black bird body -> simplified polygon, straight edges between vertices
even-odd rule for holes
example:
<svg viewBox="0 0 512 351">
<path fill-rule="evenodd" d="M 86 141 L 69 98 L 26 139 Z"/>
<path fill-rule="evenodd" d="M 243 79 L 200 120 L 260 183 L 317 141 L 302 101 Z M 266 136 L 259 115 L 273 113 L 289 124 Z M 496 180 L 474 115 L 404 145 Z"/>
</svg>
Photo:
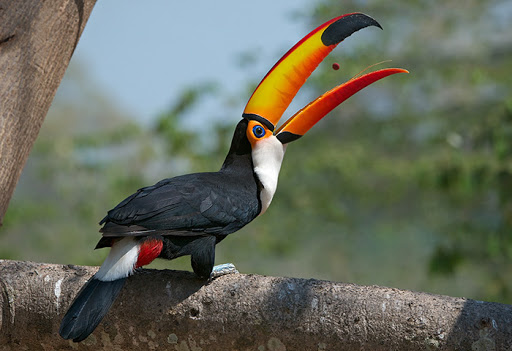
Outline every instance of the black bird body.
<svg viewBox="0 0 512 351">
<path fill-rule="evenodd" d="M 117 205 L 100 223 L 106 225 L 100 230 L 104 237 L 114 237 L 128 235 L 141 236 L 152 232 L 163 235 L 188 236 L 202 234 L 226 235 L 238 230 L 255 218 L 261 210 L 259 195 L 261 187 L 258 177 L 254 172 L 250 146 L 245 133 L 247 121 L 242 119 L 237 126 L 232 146 L 220 171 L 189 174 L 163 180 L 154 185 L 140 189 Z M 143 227 L 134 230 L 131 226 Z"/>
<path fill-rule="evenodd" d="M 242 119 L 237 125 L 229 152 L 219 172 L 195 173 L 162 180 L 154 185 L 142 188 L 122 201 L 108 213 L 99 223 L 104 225 L 100 230 L 102 237 L 95 248 L 111 247 L 111 251 L 100 269 L 87 283 L 78 295 L 62 321 L 60 331 L 61 336 L 79 342 L 90 334 L 108 311 L 121 289 L 127 277 L 138 267 L 144 266 L 158 257 L 171 260 L 184 255 L 191 255 L 191 267 L 200 278 L 208 278 L 213 269 L 215 257 L 215 246 L 229 234 L 237 231 L 257 217 L 263 210 L 261 195 L 266 191 L 255 170 L 252 148 L 247 136 L 248 120 Z M 277 140 L 273 143 L 281 148 L 284 155 L 284 146 Z"/>
<path fill-rule="evenodd" d="M 250 145 L 245 134 L 248 122 L 244 118 L 237 126 L 229 153 L 221 169 L 217 172 L 193 173 L 162 180 L 154 185 L 140 189 L 117 205 L 100 223 L 105 225 L 99 230 L 103 235 L 96 248 L 109 247 L 116 241 L 124 237 L 134 237 L 137 241 L 155 239 L 163 241 L 163 249 L 158 257 L 170 259 L 185 255 L 192 255 L 191 260 L 201 263 L 193 264 L 194 270 L 201 277 L 207 277 L 212 270 L 214 257 L 200 259 L 200 255 L 204 250 L 204 245 L 215 245 L 228 235 L 239 230 L 259 215 L 262 209 L 260 194 L 262 187 L 253 165 Z M 210 247 L 209 252 L 215 252 Z"/>
<path fill-rule="evenodd" d="M 110 247 L 109 254 L 98 271 L 84 286 L 63 318 L 59 332 L 62 337 L 77 342 L 86 338 L 96 327 L 108 311 L 127 279 L 137 268 L 148 264 L 157 258 L 173 259 L 185 255 L 190 255 L 193 270 L 201 278 L 208 278 L 212 271 L 215 259 L 215 246 L 228 235 L 239 230 L 267 210 L 275 193 L 280 169 L 288 143 L 298 139 L 335 107 L 361 89 L 386 76 L 407 71 L 399 69 L 384 69 L 356 77 L 324 94 L 299 111 L 275 131 L 276 126 L 283 113 L 307 78 L 336 45 L 355 32 L 369 26 L 381 27 L 373 18 L 362 14 L 356 13 L 337 17 L 321 25 L 306 36 L 284 55 L 262 80 L 247 103 L 241 120 L 236 127 L 229 152 L 219 172 L 196 173 L 163 180 L 152 186 L 142 188 L 121 202 L 102 219 L 101 238 L 96 248 Z"/>
<path fill-rule="evenodd" d="M 105 237 L 131 235 L 138 236 L 152 234 L 186 236 L 202 234 L 215 234 L 226 235 L 238 230 L 257 216 L 261 207 L 258 200 L 258 190 L 254 180 L 242 181 L 234 172 L 224 171 L 192 174 L 164 180 L 152 186 L 141 189 L 108 213 L 104 220 L 105 224 L 101 231 Z M 228 181 L 231 185 L 227 190 L 220 186 Z"/>
</svg>

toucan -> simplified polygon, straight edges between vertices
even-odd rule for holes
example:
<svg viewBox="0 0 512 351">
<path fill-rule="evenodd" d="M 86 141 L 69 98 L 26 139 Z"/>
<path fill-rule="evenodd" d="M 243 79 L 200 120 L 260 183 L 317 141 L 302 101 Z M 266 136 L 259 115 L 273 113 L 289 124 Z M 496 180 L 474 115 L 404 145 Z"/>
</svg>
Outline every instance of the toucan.
<svg viewBox="0 0 512 351">
<path fill-rule="evenodd" d="M 307 105 L 276 129 L 276 125 L 298 91 L 318 65 L 340 42 L 360 29 L 371 26 L 382 28 L 376 20 L 362 13 L 351 13 L 334 18 L 315 29 L 298 42 L 275 64 L 258 85 L 250 98 L 236 127 L 229 151 L 219 171 L 184 175 L 162 180 L 154 185 L 142 188 L 119 203 L 100 221 L 102 237 L 95 248 L 110 247 L 110 252 L 96 274 L 89 279 L 78 294 L 62 320 L 59 332 L 62 337 L 77 342 L 84 340 L 95 329 L 107 312 L 120 292 L 127 278 L 139 267 L 145 266 L 157 258 L 172 259 L 185 255 L 191 255 L 191 265 L 195 274 L 203 279 L 209 279 L 214 266 L 215 248 L 227 235 L 237 231 L 265 212 L 269 207 L 277 187 L 279 173 L 287 145 L 303 136 L 309 129 L 340 103 L 367 86 L 387 76 L 408 71 L 396 68 L 383 69 L 355 77 L 329 91 Z"/>
</svg>

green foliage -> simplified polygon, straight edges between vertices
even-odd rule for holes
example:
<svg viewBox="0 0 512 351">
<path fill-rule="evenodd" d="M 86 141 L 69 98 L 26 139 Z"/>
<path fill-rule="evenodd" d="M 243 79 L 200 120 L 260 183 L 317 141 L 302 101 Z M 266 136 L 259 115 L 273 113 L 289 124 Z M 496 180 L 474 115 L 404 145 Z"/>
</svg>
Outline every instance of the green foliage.
<svg viewBox="0 0 512 351">
<path fill-rule="evenodd" d="M 387 106 L 379 111 L 373 111 L 371 107 L 380 102 L 378 96 L 371 101 L 358 105 L 358 119 L 352 119 L 350 110 L 323 127 L 331 131 L 343 128 L 344 141 L 334 148 L 364 146 L 357 157 L 359 162 L 370 161 L 385 167 L 373 166 L 364 173 L 354 168 L 354 184 L 345 182 L 359 199 L 369 196 L 356 184 L 386 184 L 390 192 L 370 194 L 372 204 L 386 203 L 386 211 L 396 208 L 383 222 L 393 225 L 406 219 L 419 231 L 430 232 L 434 239 L 424 268 L 429 274 L 432 286 L 446 278 L 456 280 L 465 277 L 478 280 L 479 284 L 468 283 L 458 294 L 468 294 L 481 298 L 510 302 L 512 285 L 508 278 L 512 270 L 511 241 L 512 224 L 510 212 L 512 207 L 511 146 L 511 92 L 510 77 L 512 63 L 509 32 L 503 25 L 511 14 L 504 1 L 472 1 L 460 8 L 460 1 L 393 2 L 369 1 L 364 11 L 378 18 L 386 30 L 373 36 L 365 43 L 359 43 L 357 50 L 343 53 L 343 61 L 361 67 L 361 57 L 370 62 L 382 60 L 382 51 L 388 48 L 393 60 L 412 72 L 408 77 L 394 77 L 380 84 L 381 89 L 397 92 L 397 96 L 390 97 L 399 108 Z M 315 10 L 315 22 L 319 22 L 332 14 L 357 10 L 358 2 L 323 1 Z M 325 67 L 323 73 L 314 81 L 320 92 L 333 86 L 334 74 Z M 425 212 L 417 203 L 428 201 L 433 208 Z M 387 197 L 393 198 L 393 202 L 382 201 Z M 363 212 L 372 207 L 368 203 Z"/>
<path fill-rule="evenodd" d="M 180 118 L 188 113 L 206 96 L 215 92 L 217 88 L 212 82 L 198 86 L 185 88 L 172 106 L 166 111 L 160 114 L 157 118 L 154 132 L 164 138 L 168 148 L 168 152 L 174 155 L 182 153 L 186 153 L 200 140 L 199 136 L 191 132 L 185 130 L 180 122 Z"/>
</svg>

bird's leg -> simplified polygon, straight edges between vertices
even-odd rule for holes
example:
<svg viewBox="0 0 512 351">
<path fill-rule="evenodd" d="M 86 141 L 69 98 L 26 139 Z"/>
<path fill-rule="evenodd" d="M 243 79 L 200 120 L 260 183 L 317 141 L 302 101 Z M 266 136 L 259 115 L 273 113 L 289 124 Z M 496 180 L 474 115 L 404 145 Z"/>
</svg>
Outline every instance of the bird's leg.
<svg viewBox="0 0 512 351">
<path fill-rule="evenodd" d="M 210 275 L 209 281 L 210 280 L 211 281 L 219 277 L 224 275 L 231 274 L 239 273 L 234 264 L 230 263 L 224 263 L 226 264 L 222 264 L 214 266 Z"/>
<path fill-rule="evenodd" d="M 215 250 L 216 238 L 212 236 L 207 236 L 193 241 L 191 257 L 191 264 L 194 271 L 200 278 L 205 279 L 210 282 L 221 276 L 234 273 L 239 273 L 236 268 L 232 263 L 228 263 L 214 266 L 215 256 Z"/>
</svg>

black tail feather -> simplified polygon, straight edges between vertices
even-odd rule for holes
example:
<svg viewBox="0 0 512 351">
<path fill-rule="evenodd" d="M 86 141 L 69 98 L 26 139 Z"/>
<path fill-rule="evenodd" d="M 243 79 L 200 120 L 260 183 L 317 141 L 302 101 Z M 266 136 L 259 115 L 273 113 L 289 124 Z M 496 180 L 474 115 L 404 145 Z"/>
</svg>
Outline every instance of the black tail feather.
<svg viewBox="0 0 512 351">
<path fill-rule="evenodd" d="M 102 281 L 92 277 L 85 285 L 79 293 L 68 310 L 61 323 L 59 334 L 65 339 L 73 339 L 74 342 L 80 342 L 90 335 L 101 321 L 108 311 L 118 295 L 127 278 L 123 278 L 112 281 Z"/>
</svg>

